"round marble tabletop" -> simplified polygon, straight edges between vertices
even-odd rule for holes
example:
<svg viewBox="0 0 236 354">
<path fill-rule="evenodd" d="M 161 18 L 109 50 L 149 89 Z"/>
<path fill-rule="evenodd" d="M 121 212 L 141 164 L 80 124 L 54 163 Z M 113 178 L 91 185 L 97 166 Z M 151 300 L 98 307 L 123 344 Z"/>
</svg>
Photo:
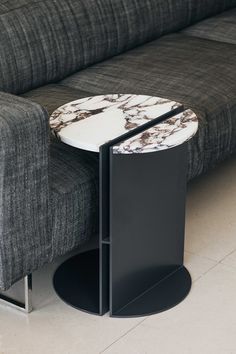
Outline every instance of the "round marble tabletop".
<svg viewBox="0 0 236 354">
<path fill-rule="evenodd" d="M 124 153 L 128 154 L 149 152 L 167 149 L 181 144 L 190 139 L 196 132 L 198 128 L 198 121 L 196 116 L 191 110 L 187 110 L 179 114 L 174 115 L 174 111 L 181 106 L 181 104 L 171 100 L 155 97 L 140 95 L 118 94 L 89 97 L 71 102 L 57 109 L 50 117 L 50 125 L 53 132 L 61 141 L 69 145 L 82 149 L 95 152 L 99 152 L 100 146 L 128 132 L 172 111 L 174 116 L 158 124 L 113 147 L 114 153 Z"/>
</svg>

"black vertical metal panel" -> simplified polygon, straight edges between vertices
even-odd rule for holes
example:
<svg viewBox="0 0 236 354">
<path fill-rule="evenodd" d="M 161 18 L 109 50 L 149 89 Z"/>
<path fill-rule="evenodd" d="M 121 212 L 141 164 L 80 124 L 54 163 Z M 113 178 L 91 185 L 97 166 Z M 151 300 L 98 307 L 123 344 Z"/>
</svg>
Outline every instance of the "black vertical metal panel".
<svg viewBox="0 0 236 354">
<path fill-rule="evenodd" d="M 98 263 L 99 271 L 99 311 L 100 315 L 102 315 L 109 311 L 109 146 L 105 145 L 100 148 L 99 157 L 99 265 Z"/>
<path fill-rule="evenodd" d="M 127 311 L 121 311 L 130 304 L 133 310 L 127 312 L 128 316 L 142 313 L 159 311 L 163 308 L 172 306 L 182 300 L 187 294 L 191 285 L 191 281 L 187 271 L 183 267 L 185 213 L 187 151 L 186 143 L 174 148 L 157 152 L 132 154 L 114 154 L 110 147 L 110 305 L 111 315 L 125 315 Z M 158 288 L 151 297 L 147 296 L 146 301 L 153 301 L 153 306 L 149 303 L 145 305 L 138 301 L 138 306 L 144 306 L 141 310 L 136 308 L 132 303 L 167 278 L 178 270 L 182 272 L 169 281 L 164 291 L 176 292 L 177 298 L 168 299 L 168 303 L 158 304 Z M 178 293 L 177 287 L 183 287 L 183 293 Z"/>
</svg>

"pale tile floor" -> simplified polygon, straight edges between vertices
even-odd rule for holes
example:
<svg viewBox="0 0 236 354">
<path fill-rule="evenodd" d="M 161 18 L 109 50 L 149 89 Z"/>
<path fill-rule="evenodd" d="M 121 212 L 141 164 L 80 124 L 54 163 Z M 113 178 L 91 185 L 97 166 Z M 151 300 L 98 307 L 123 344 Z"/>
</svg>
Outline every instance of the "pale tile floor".
<svg viewBox="0 0 236 354">
<path fill-rule="evenodd" d="M 59 261 L 53 265 L 48 266 L 34 274 L 34 301 L 35 311 L 28 316 L 0 305 L 0 354 L 96 354 L 100 353 L 111 354 L 221 354 L 236 353 L 236 157 L 234 157 L 206 175 L 193 181 L 188 188 L 187 206 L 185 263 L 192 275 L 193 281 L 193 286 L 190 294 L 184 302 L 169 311 L 149 317 L 134 319 L 112 319 L 107 316 L 101 318 L 83 313 L 70 308 L 58 299 L 52 287 L 51 280 L 53 272 Z M 19 285 L 12 290 L 19 296 Z"/>
</svg>

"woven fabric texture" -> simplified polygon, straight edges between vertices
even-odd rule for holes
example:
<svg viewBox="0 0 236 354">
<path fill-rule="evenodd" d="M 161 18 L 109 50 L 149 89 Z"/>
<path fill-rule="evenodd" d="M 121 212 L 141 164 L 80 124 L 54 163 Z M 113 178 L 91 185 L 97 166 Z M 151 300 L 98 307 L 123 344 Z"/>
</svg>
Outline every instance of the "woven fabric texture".
<svg viewBox="0 0 236 354">
<path fill-rule="evenodd" d="M 69 251 L 74 249 L 88 240 L 93 236 L 98 234 L 98 178 L 98 171 L 99 171 L 97 154 L 85 152 L 65 145 L 59 142 L 52 142 L 50 152 L 50 171 L 49 175 L 50 189 L 50 214 L 52 226 L 50 237 L 51 237 L 51 248 L 52 260 L 58 256 L 63 255 Z"/>
<path fill-rule="evenodd" d="M 98 162 L 96 155 L 80 151 L 49 139 L 48 113 L 64 103 L 86 96 L 108 93 L 135 93 L 165 97 L 181 102 L 195 111 L 200 122 L 198 135 L 189 143 L 189 179 L 201 174 L 236 151 L 236 85 L 234 80 L 236 72 L 234 36 L 234 11 L 220 15 L 216 26 L 211 19 L 192 28 L 185 34 L 173 34 L 160 38 L 164 34 L 172 33 L 198 21 L 236 6 L 236 0 L 209 0 L 203 1 L 187 0 L 60 0 L 0 0 L 0 91 L 25 95 L 20 97 L 1 92 L 0 99 L 0 289 L 6 289 L 19 279 L 86 241 L 98 230 Z M 229 22 L 232 17 L 227 43 L 219 28 L 225 29 L 225 16 Z M 210 30 L 215 38 L 206 35 Z M 45 85 L 60 80 L 59 84 Z"/>
<path fill-rule="evenodd" d="M 49 211 L 49 192 L 48 173 L 49 167 L 48 144 L 49 140 L 48 131 L 48 116 L 45 110 L 37 104 L 8 94 L 1 93 L 0 98 L 0 208 L 0 289 L 6 289 L 23 276 L 50 260 L 51 254 L 49 225 L 48 221 Z"/>
<path fill-rule="evenodd" d="M 54 96 L 54 105 L 61 106 L 67 98 L 69 102 L 86 94 L 73 89 L 53 86 L 38 89 L 39 92 L 31 91 L 32 101 L 10 95 L 5 93 L 0 95 L 0 129 L 1 133 L 0 146 L 0 161 L 1 165 L 0 174 L 0 290 L 7 290 L 13 283 L 47 263 L 77 247 L 92 237 L 98 230 L 98 162 L 97 155 L 75 149 L 53 140 L 49 143 L 49 133 L 48 114 L 37 102 L 42 103 L 48 110 L 52 109 L 52 101 Z"/>
<path fill-rule="evenodd" d="M 27 92 L 21 95 L 23 97 L 44 106 L 50 116 L 57 108 L 67 103 L 81 98 L 90 96 L 92 93 L 88 92 L 61 85 L 55 84 L 49 84 L 33 90 Z"/>
<path fill-rule="evenodd" d="M 202 21 L 195 25 L 191 26 L 182 32 L 184 34 L 216 41 L 220 41 L 226 43 L 232 44 L 236 44 L 236 9 L 232 9 L 212 18 Z"/>
<path fill-rule="evenodd" d="M 18 94 L 51 82 L 59 80 L 89 65 L 106 59 L 165 34 L 179 30 L 202 19 L 220 12 L 236 5 L 236 0 L 209 0 L 205 1 L 185 0 L 90 0 L 5 0 L 0 2 L 0 90 Z"/>
<path fill-rule="evenodd" d="M 74 88 L 82 88 L 95 94 L 114 93 L 126 93 L 145 94 L 169 98 L 177 101 L 194 110 L 198 116 L 200 123 L 199 132 L 189 145 L 189 179 L 194 177 L 206 171 L 220 161 L 224 159 L 236 150 L 236 141 L 235 137 L 236 129 L 236 83 L 235 79 L 236 71 L 236 46 L 218 42 L 201 39 L 180 34 L 172 34 L 163 38 L 91 67 L 62 81 L 63 85 L 67 85 Z"/>
</svg>

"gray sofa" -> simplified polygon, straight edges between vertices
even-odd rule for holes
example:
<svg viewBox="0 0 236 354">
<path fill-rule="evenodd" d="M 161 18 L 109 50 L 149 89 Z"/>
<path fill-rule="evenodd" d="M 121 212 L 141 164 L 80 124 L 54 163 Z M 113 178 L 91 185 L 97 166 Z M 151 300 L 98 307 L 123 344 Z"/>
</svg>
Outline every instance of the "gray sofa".
<svg viewBox="0 0 236 354">
<path fill-rule="evenodd" d="M 200 121 L 199 133 L 189 144 L 189 163 L 188 178 L 191 179 L 213 167 L 236 151 L 236 8 L 236 0 L 145 0 L 0 0 L 0 289 L 5 290 L 18 280 L 59 256 L 76 248 L 98 232 L 98 182 L 97 155 L 71 148 L 50 138 L 49 114 L 61 104 L 86 96 L 107 93 L 130 93 L 154 95 L 179 101 L 196 112 Z"/>
</svg>

